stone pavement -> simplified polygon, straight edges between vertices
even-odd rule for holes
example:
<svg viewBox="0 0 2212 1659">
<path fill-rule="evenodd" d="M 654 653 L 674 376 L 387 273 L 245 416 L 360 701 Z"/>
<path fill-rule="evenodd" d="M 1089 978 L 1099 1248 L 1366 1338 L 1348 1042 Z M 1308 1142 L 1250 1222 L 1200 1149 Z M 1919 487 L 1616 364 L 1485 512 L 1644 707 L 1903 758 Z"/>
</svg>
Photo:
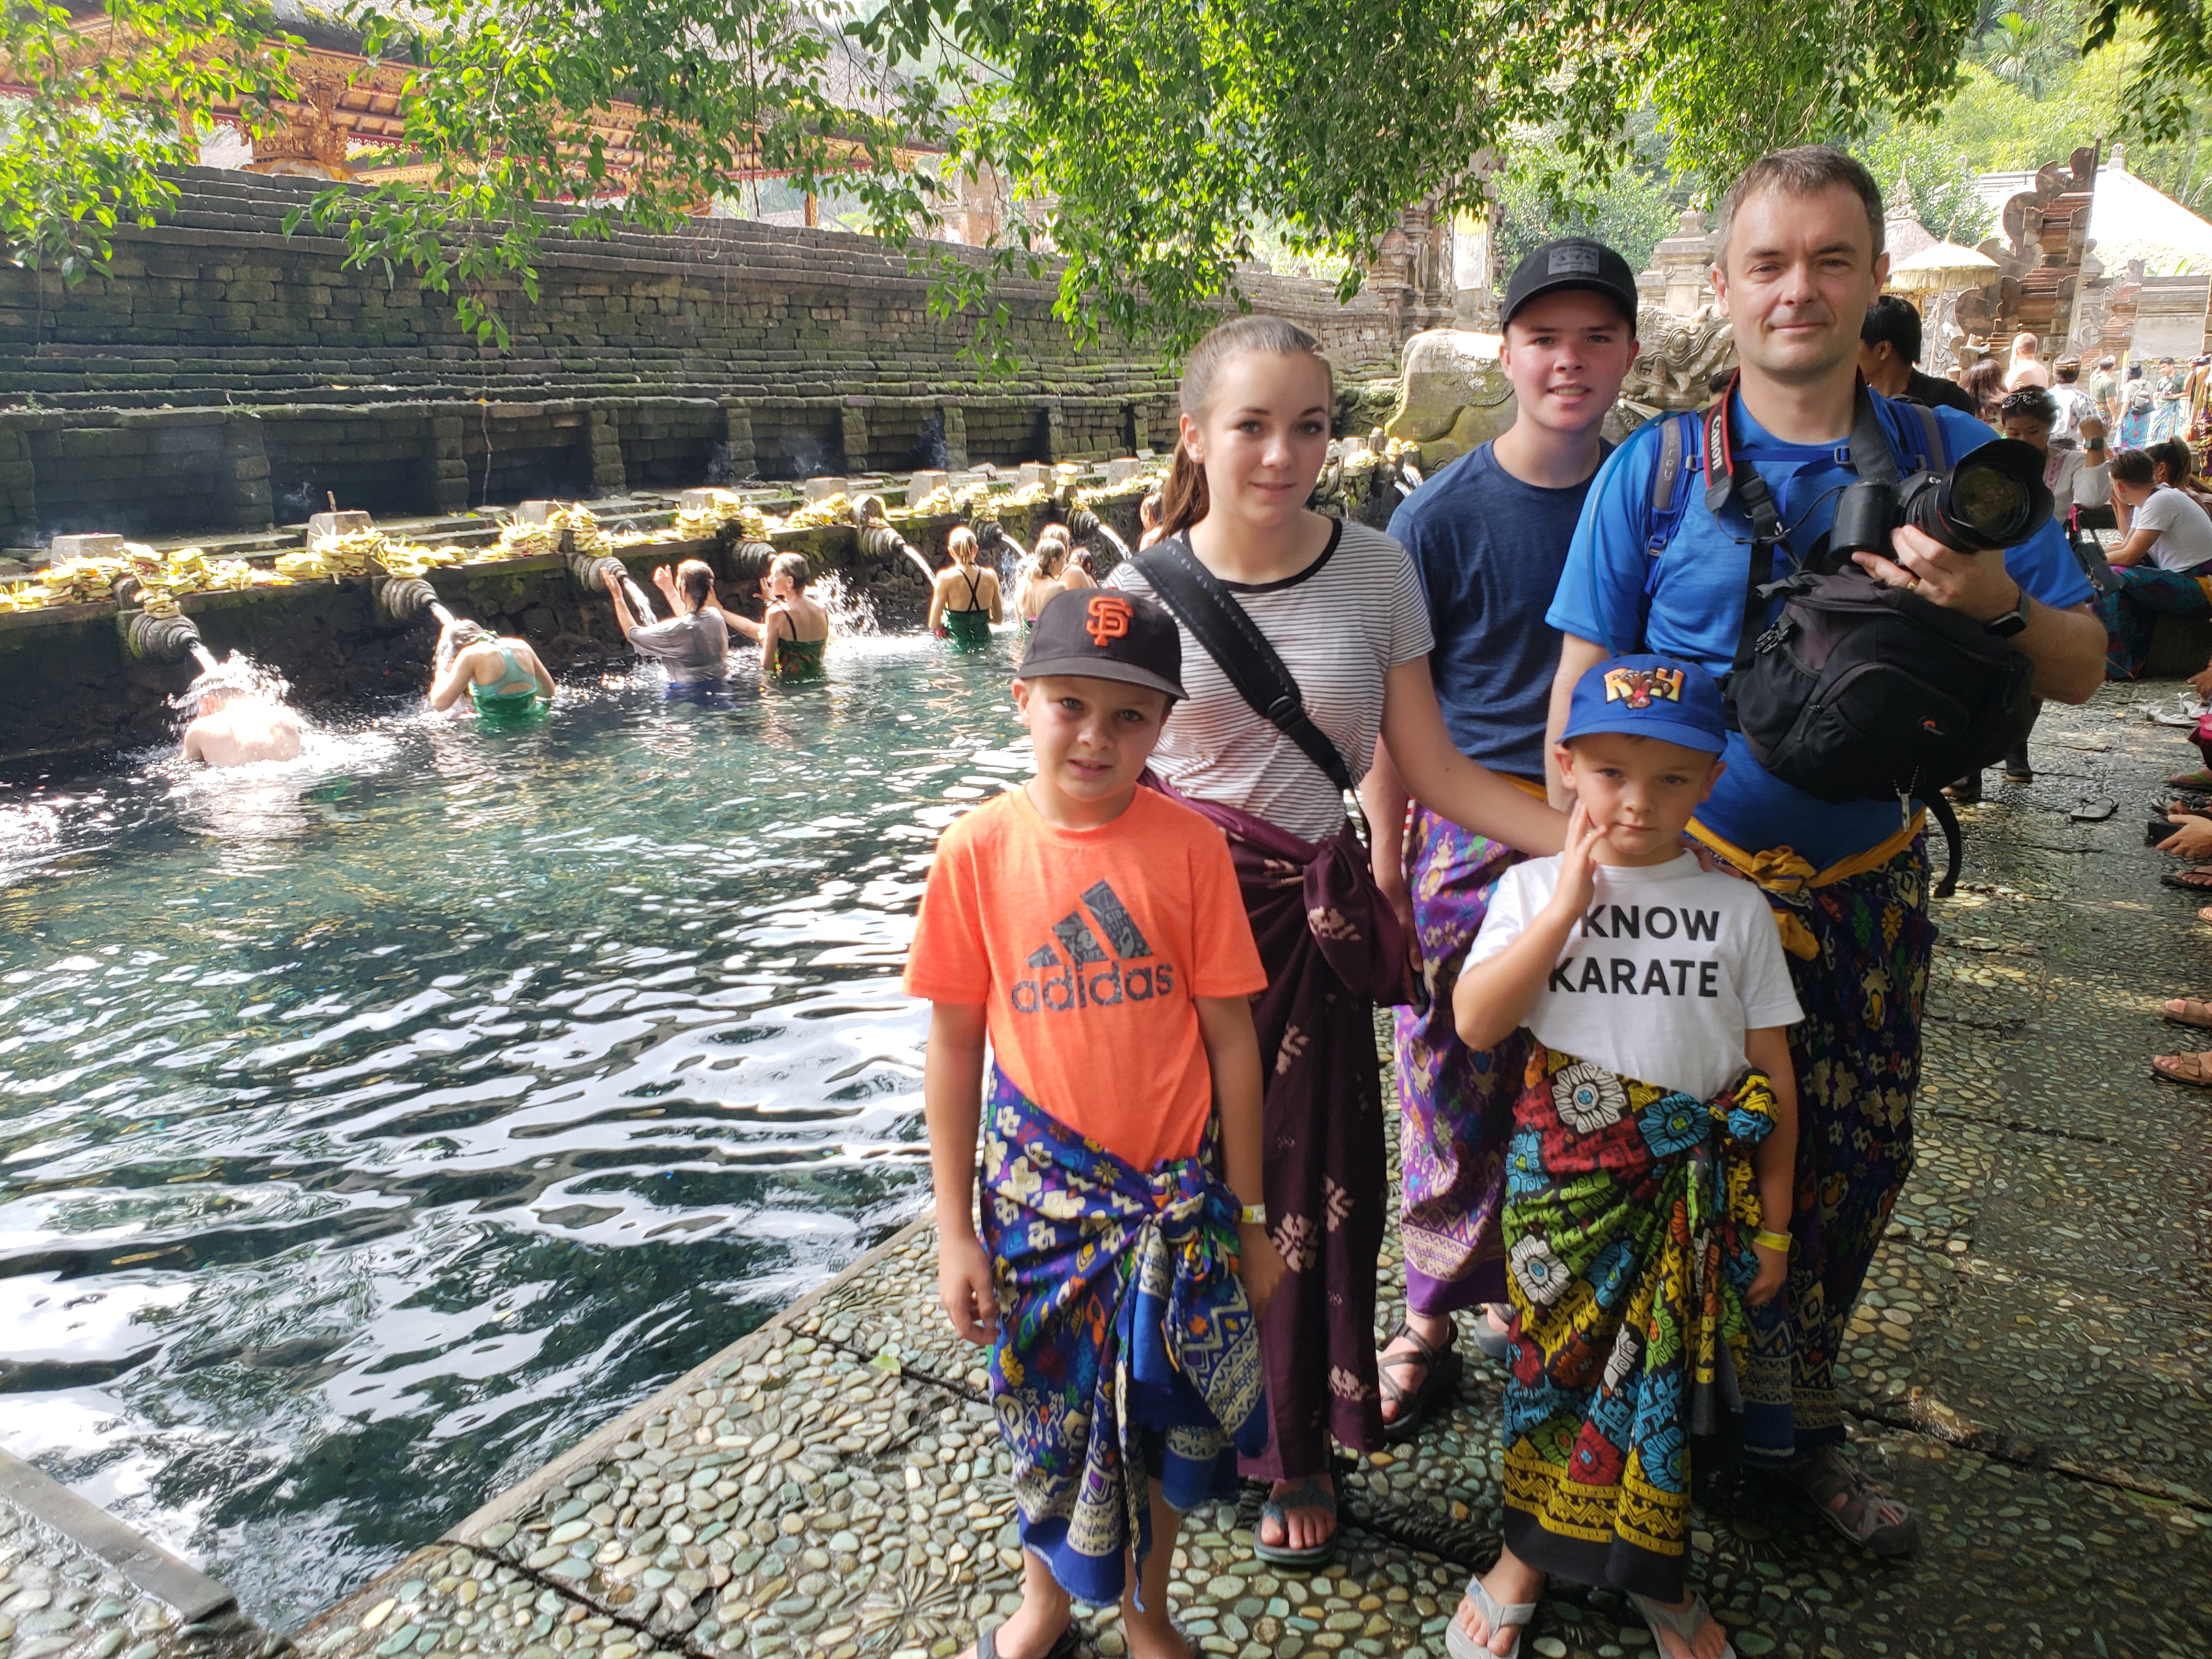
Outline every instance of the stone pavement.
<svg viewBox="0 0 2212 1659">
<path fill-rule="evenodd" d="M 264 1659 L 287 1645 L 240 1614 L 231 1593 L 78 1498 L 28 1464 L 0 1451 L 0 1659 Z"/>
<path fill-rule="evenodd" d="M 2108 687 L 2088 711 L 2049 709 L 2037 742 L 2041 777 L 1969 811 L 1966 879 L 1940 912 L 1916 1170 L 1878 1260 L 1847 1357 L 1857 1453 L 1914 1504 L 1924 1540 L 1914 1558 L 1884 1564 L 1848 1549 L 1790 1497 L 1750 1486 L 1715 1499 L 1698 1521 L 1696 1577 L 1746 1656 L 1996 1659 L 2043 1653 L 2115 1659 L 2198 1659 L 2212 1649 L 2212 1327 L 2203 1310 L 2212 1278 L 2212 1098 L 2150 1079 L 2145 1058 L 2178 1038 L 2156 1016 L 2162 996 L 2212 994 L 2212 954 L 2193 898 L 2155 884 L 2163 860 L 2141 848 L 2147 794 L 2191 751 L 2142 714 L 2154 694 Z M 729 1659 L 754 1655 L 949 1656 L 1017 1592 L 1013 1510 L 975 1351 L 955 1341 L 935 1307 L 931 1231 L 918 1224 L 769 1326 L 605 1428 L 297 1633 L 313 1659 Z M 1498 1373 L 1476 1359 L 1450 1412 L 1412 1446 L 1345 1465 L 1346 1541 L 1331 1569 L 1306 1577 L 1266 1570 L 1244 1541 L 1255 1500 L 1193 1516 L 1177 1554 L 1176 1603 L 1201 1650 L 1249 1659 L 1336 1651 L 1437 1659 L 1460 1585 L 1498 1549 Z M 1617 1595 L 1561 1586 L 1546 1602 L 1524 1649 L 1546 1659 L 1646 1659 L 1651 1642 Z M 1123 1654 L 1112 1610 L 1085 1610 L 1087 1655 Z M 2085 793 L 2118 802 L 2112 819 L 2085 825 L 2069 814 Z"/>
</svg>

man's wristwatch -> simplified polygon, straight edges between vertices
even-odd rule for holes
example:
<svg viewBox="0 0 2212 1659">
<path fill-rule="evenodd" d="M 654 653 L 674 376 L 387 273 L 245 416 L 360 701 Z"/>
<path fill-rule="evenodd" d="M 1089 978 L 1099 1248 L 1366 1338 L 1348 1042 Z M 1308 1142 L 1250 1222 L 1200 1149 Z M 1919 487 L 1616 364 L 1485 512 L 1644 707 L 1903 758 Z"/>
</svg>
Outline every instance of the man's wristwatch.
<svg viewBox="0 0 2212 1659">
<path fill-rule="evenodd" d="M 1994 637 L 2009 638 L 2023 631 L 2027 624 L 2028 598 L 2016 580 L 2016 599 L 2013 608 L 1983 624 L 1984 630 Z"/>
</svg>

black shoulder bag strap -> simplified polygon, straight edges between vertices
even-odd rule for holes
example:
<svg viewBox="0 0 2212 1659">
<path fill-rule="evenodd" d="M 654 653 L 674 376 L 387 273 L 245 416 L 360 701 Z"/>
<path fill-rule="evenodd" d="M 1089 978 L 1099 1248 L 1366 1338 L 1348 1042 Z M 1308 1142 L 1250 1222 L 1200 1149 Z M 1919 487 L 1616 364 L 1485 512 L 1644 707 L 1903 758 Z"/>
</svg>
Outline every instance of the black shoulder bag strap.
<svg viewBox="0 0 2212 1659">
<path fill-rule="evenodd" d="M 1732 379 L 1727 395 L 1717 400 L 1707 416 L 1704 459 L 1707 509 L 1717 516 L 1732 498 L 1741 502 L 1753 531 L 1739 637 L 1731 672 L 1740 672 L 1749 665 L 1765 628 L 1766 605 L 1775 589 L 1771 560 L 1778 547 L 1795 564 L 1796 557 L 1770 489 L 1754 469 L 1735 469 L 1727 415 L 1736 389 Z M 1900 478 L 1892 447 L 1863 378 L 1857 384 L 1849 448 L 1852 467 L 1862 479 L 1895 485 Z"/>
<path fill-rule="evenodd" d="M 1198 559 L 1181 535 L 1163 540 L 1133 556 L 1134 563 L 1157 593 L 1220 669 L 1250 707 L 1292 740 L 1342 793 L 1349 813 L 1364 843 L 1371 841 L 1352 773 L 1334 741 L 1310 720 L 1297 682 L 1271 643 L 1227 588 Z"/>
</svg>

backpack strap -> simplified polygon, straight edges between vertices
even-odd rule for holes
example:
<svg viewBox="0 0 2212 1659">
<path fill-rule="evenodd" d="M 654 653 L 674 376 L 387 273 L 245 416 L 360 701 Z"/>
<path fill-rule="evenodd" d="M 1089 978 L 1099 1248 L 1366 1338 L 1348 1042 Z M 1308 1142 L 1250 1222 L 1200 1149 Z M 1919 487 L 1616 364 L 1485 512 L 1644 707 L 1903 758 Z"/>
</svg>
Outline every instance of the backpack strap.
<svg viewBox="0 0 2212 1659">
<path fill-rule="evenodd" d="M 1341 792 L 1364 842 L 1370 839 L 1351 771 L 1334 741 L 1311 720 L 1297 682 L 1269 641 L 1231 592 L 1197 559 L 1185 536 L 1178 534 L 1133 556 L 1133 562 L 1155 592 L 1220 669 L 1248 705 L 1294 742 Z"/>
</svg>

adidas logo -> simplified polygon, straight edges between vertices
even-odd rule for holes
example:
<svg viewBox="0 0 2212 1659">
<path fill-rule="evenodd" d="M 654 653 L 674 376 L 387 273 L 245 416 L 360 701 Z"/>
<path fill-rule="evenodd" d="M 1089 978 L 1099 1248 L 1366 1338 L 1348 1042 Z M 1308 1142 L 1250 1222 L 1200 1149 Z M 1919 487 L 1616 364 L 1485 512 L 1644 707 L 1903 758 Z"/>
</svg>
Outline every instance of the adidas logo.
<svg viewBox="0 0 2212 1659">
<path fill-rule="evenodd" d="M 1015 1013 L 1060 1012 L 1152 1000 L 1172 993 L 1172 965 L 1153 960 L 1153 951 L 1109 884 L 1102 880 L 1081 895 L 1082 905 L 1049 927 L 1054 942 L 1042 945 L 1025 959 L 1025 967 L 1037 970 L 1036 976 L 1018 981 L 1011 988 L 1010 1003 Z"/>
</svg>

